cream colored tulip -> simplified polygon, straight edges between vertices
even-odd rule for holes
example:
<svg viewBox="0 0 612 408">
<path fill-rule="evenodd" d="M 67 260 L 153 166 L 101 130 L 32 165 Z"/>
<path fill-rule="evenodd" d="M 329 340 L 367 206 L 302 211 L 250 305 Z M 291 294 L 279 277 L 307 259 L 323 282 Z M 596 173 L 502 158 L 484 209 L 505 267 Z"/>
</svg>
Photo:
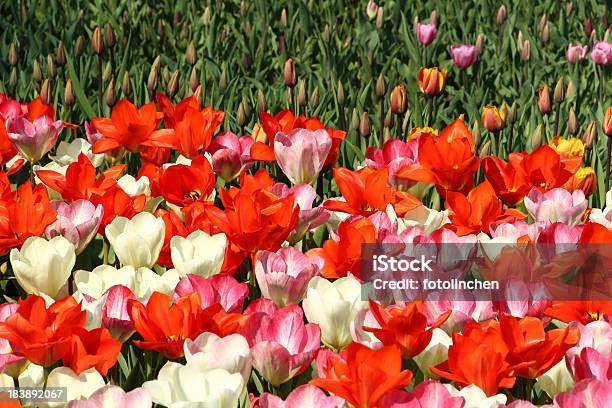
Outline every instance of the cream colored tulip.
<svg viewBox="0 0 612 408">
<path fill-rule="evenodd" d="M 162 219 L 146 212 L 142 212 L 129 219 L 122 217 L 116 217 L 105 229 L 106 235 L 113 248 L 115 253 L 122 265 L 130 265 L 136 268 L 143 267 L 151 268 L 156 263 L 164 241 L 165 233 L 165 225 Z"/>
<path fill-rule="evenodd" d="M 66 392 L 67 401 L 86 399 L 90 397 L 97 390 L 105 386 L 104 378 L 93 368 L 91 368 L 77 375 L 73 370 L 67 367 L 59 367 L 52 370 L 47 379 L 46 387 L 58 387 L 65 388 Z M 47 403 L 47 407 L 63 407 L 66 403 Z"/>
<path fill-rule="evenodd" d="M 187 274 L 193 274 L 205 277 L 209 277 L 219 273 L 223 263 L 227 242 L 226 234 L 220 233 L 212 236 L 203 231 L 198 230 L 191 233 L 185 238 L 178 236 L 173 236 L 170 242 L 172 263 L 181 277 Z"/>
<path fill-rule="evenodd" d="M 441 329 L 435 328 L 432 332 L 432 337 L 426 348 L 419 354 L 414 357 L 415 362 L 424 374 L 426 378 L 438 379 L 439 377 L 431 372 L 430 367 L 437 365 L 447 360 L 448 349 L 452 343 L 452 341 L 448 334 Z"/>
</svg>

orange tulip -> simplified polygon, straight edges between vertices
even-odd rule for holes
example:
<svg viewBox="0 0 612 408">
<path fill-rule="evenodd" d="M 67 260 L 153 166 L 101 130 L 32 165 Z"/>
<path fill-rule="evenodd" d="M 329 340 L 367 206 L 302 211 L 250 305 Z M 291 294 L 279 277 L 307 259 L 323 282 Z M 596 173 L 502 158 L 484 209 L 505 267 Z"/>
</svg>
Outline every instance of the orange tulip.
<svg viewBox="0 0 612 408">
<path fill-rule="evenodd" d="M 432 96 L 440 95 L 443 91 L 445 86 L 447 75 L 447 71 L 439 71 L 437 67 L 430 68 L 426 68 L 422 67 L 419 71 L 417 75 L 417 81 L 421 90 L 425 95 Z"/>
<path fill-rule="evenodd" d="M 395 346 L 384 347 L 378 350 L 373 350 L 358 343 L 352 343 L 337 356 L 332 357 L 325 366 L 319 365 L 318 369 L 319 377 L 310 381 L 310 384 L 320 387 L 344 399 L 355 408 L 376 408 L 380 400 L 387 392 L 407 386 L 412 379 L 413 375 L 411 371 L 402 369 L 401 351 Z"/>
<path fill-rule="evenodd" d="M 594 171 L 592 167 L 585 167 L 579 169 L 564 185 L 563 187 L 570 192 L 572 192 L 579 189 L 583 191 L 586 196 L 592 195 L 596 189 L 597 185 L 596 176 Z"/>
<path fill-rule="evenodd" d="M 489 226 L 493 223 L 511 222 L 516 220 L 525 218 L 527 215 L 515 209 L 504 209 L 493 188 L 487 180 L 476 187 L 466 196 L 461 193 L 453 192 L 447 192 L 445 205 L 450 212 L 451 225 L 448 227 L 460 235 L 467 235 L 472 233 L 489 232 Z"/>
<path fill-rule="evenodd" d="M 504 103 L 499 111 L 496 106 L 486 105 L 483 109 L 481 119 L 482 124 L 488 131 L 492 132 L 496 132 L 500 130 L 504 127 L 507 113 L 507 109 Z"/>
<path fill-rule="evenodd" d="M 538 104 L 540 112 L 544 115 L 551 112 L 551 107 L 550 92 L 548 87 L 545 83 L 545 85 L 538 89 Z"/>
<path fill-rule="evenodd" d="M 552 305 L 545 310 L 545 315 L 563 322 L 568 323 L 575 321 L 585 324 L 594 321 L 603 319 L 605 315 L 612 315 L 612 301 L 591 301 L 573 300 L 571 301 L 554 301 Z"/>
<path fill-rule="evenodd" d="M 487 179 L 491 184 L 499 198 L 508 206 L 515 206 L 522 201 L 531 188 L 528 182 L 527 175 L 521 167 L 514 166 L 512 162 L 508 163 L 502 159 L 494 156 L 486 156 L 482 162 L 482 168 Z"/>
<path fill-rule="evenodd" d="M 603 131 L 607 136 L 612 137 L 612 106 L 611 106 L 606 109 L 606 110 L 603 121 L 602 122 L 602 127 Z"/>
</svg>

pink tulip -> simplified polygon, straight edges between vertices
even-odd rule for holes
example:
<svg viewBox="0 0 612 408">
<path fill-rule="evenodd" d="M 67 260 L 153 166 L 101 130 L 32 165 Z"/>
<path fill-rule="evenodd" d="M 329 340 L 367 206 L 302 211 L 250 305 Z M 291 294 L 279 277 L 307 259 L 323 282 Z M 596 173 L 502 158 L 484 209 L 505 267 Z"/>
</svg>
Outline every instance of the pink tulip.
<svg viewBox="0 0 612 408">
<path fill-rule="evenodd" d="M 99 132 L 98 132 L 96 128 L 87 121 L 85 121 L 84 126 L 87 139 L 89 143 L 93 146 L 99 139 L 103 138 L 103 135 Z"/>
<path fill-rule="evenodd" d="M 51 203 L 53 208 L 57 213 L 57 220 L 48 226 L 45 231 L 45 236 L 50 239 L 56 236 L 61 235 L 73 244 L 77 255 L 82 252 L 96 235 L 102 220 L 104 210 L 102 205 L 95 206 L 90 201 L 84 200 L 77 200 L 69 204 L 62 201 L 54 201 Z"/>
<path fill-rule="evenodd" d="M 15 118 L 27 114 L 27 104 L 21 105 L 17 100 L 7 97 L 0 93 L 0 119 L 5 121 L 9 119 Z"/>
<path fill-rule="evenodd" d="M 451 314 L 444 324 L 440 327 L 449 334 L 455 331 L 460 331 L 465 323 L 469 321 L 474 321 L 478 322 L 490 319 L 495 316 L 495 313 L 492 302 L 488 300 L 476 300 L 476 295 L 485 298 L 485 294 L 473 294 L 467 291 L 461 295 L 454 292 L 441 291 L 443 292 L 433 292 L 428 295 L 423 305 L 429 323 L 433 322 L 442 314 L 452 309 Z"/>
<path fill-rule="evenodd" d="M 240 373 L 247 383 L 251 370 L 251 352 L 248 344 L 246 340 L 242 335 L 235 333 L 222 337 L 210 332 L 206 332 L 199 335 L 195 340 L 187 339 L 184 344 L 184 351 L 187 365 L 198 370 L 220 368 L 228 371 L 231 373 Z"/>
<path fill-rule="evenodd" d="M 320 388 L 308 384 L 304 384 L 294 389 L 287 397 L 284 401 L 279 397 L 269 393 L 264 393 L 259 397 L 258 408 L 303 408 L 307 407 L 326 408 L 344 408 L 345 402 L 342 398 L 335 396 L 327 396 Z"/>
<path fill-rule="evenodd" d="M 571 227 L 576 225 L 580 222 L 585 211 L 588 207 L 588 203 L 583 191 L 579 189 L 571 193 L 562 188 L 556 188 L 544 193 L 536 189 L 531 190 L 524 200 L 526 208 L 533 220 L 554 223 L 561 222 Z"/>
<path fill-rule="evenodd" d="M 134 333 L 134 327 L 127 310 L 127 304 L 130 299 L 136 299 L 136 297 L 130 289 L 121 285 L 115 285 L 107 290 L 101 312 L 102 325 L 108 329 L 114 338 L 122 342 L 126 341 Z"/>
<path fill-rule="evenodd" d="M 419 143 L 418 139 L 409 140 L 405 142 L 398 139 L 392 139 L 384 143 L 382 149 L 372 146 L 367 148 L 365 162 L 367 166 L 376 170 L 382 168 L 388 168 L 389 172 L 389 183 L 398 189 L 404 191 L 416 184 L 415 182 L 397 178 L 396 174 L 406 166 L 418 164 L 418 153 Z"/>
<path fill-rule="evenodd" d="M 271 299 L 265 298 L 258 298 L 249 303 L 249 304 L 244 311 L 244 315 L 249 315 L 257 313 L 261 313 L 272 316 L 278 309 L 276 305 Z"/>
<path fill-rule="evenodd" d="M 580 331 L 580 338 L 577 345 L 568 350 L 568 355 L 578 354 L 582 348 L 590 347 L 605 355 L 612 353 L 612 325 L 610 322 L 603 320 L 597 320 L 584 325 L 578 322 L 572 322 L 571 325 L 578 328 Z"/>
<path fill-rule="evenodd" d="M 603 355 L 593 348 L 587 347 L 581 350 L 579 354 L 566 355 L 566 361 L 568 368 L 576 382 L 585 379 L 595 379 L 603 381 L 608 380 L 612 380 L 612 354 Z"/>
<path fill-rule="evenodd" d="M 450 52 L 454 63 L 457 67 L 461 69 L 465 69 L 472 65 L 476 61 L 477 55 L 476 47 L 472 45 L 458 44 L 460 45 L 454 45 L 450 47 Z"/>
<path fill-rule="evenodd" d="M 527 236 L 532 241 L 536 241 L 541 229 L 545 228 L 545 223 L 537 222 L 530 224 L 521 220 L 515 221 L 516 222 L 498 224 L 494 223 L 490 225 L 490 232 L 491 238 L 502 238 L 500 237 L 508 238 L 508 242 L 516 242 L 520 237 Z"/>
<path fill-rule="evenodd" d="M 410 392 L 402 390 L 392 390 L 384 395 L 379 404 L 379 408 L 419 408 L 423 407 L 434 408 L 462 408 L 465 403 L 465 398 L 458 396 L 452 396 L 447 387 L 441 383 L 436 381 L 426 381 L 418 383 Z"/>
<path fill-rule="evenodd" d="M 227 182 L 232 180 L 239 176 L 242 171 L 249 168 L 251 164 L 250 150 L 254 140 L 249 136 L 240 137 L 229 131 L 225 131 L 216 136 L 213 140 L 207 151 L 212 154 L 212 163 L 215 173 Z"/>
<path fill-rule="evenodd" d="M 291 194 L 294 194 L 294 207 L 296 206 L 300 208 L 298 223 L 295 229 L 287 236 L 287 241 L 293 244 L 299 242 L 303 237 L 305 233 L 314 229 L 327 222 L 330 216 L 329 212 L 321 206 L 313 207 L 313 203 L 316 197 L 316 192 L 312 186 L 308 184 L 299 184 L 289 188 L 286 184 L 278 183 L 270 188 L 270 191 L 280 198 L 285 198 Z"/>
<path fill-rule="evenodd" d="M 142 388 L 137 388 L 127 393 L 119 386 L 109 384 L 97 390 L 86 400 L 76 400 L 68 403 L 67 408 L 98 408 L 115 407 L 138 408 L 148 408 L 152 407 L 152 400 L 148 391 Z"/>
<path fill-rule="evenodd" d="M 14 352 L 8 340 L 0 337 L 0 373 L 3 373 L 12 363 L 25 362 L 25 358 L 19 353 Z M 9 317 L 16 313 L 19 306 L 17 303 L 4 303 L 0 305 L 0 323 L 3 323 Z"/>
<path fill-rule="evenodd" d="M 572 390 L 568 392 L 564 392 L 556 395 L 553 402 L 553 407 L 558 408 L 572 408 L 581 407 L 604 408 L 609 406 L 610 398 L 612 395 L 612 380 L 604 381 L 595 380 L 591 379 L 583 380 L 576 384 Z"/>
<path fill-rule="evenodd" d="M 332 144 L 331 138 L 325 129 L 321 129 L 313 131 L 305 129 L 295 129 L 286 135 L 281 132 L 277 133 L 274 140 L 274 150 L 277 161 L 281 169 L 284 173 L 294 185 L 303 183 L 310 184 L 315 182 L 319 173 L 322 169 Z"/>
<path fill-rule="evenodd" d="M 569 44 L 566 53 L 566 57 L 569 63 L 575 64 L 583 60 L 586 56 L 588 49 L 587 45 L 582 46 L 578 44 Z"/>
<path fill-rule="evenodd" d="M 322 259 L 318 257 L 307 257 L 300 251 L 293 247 L 284 247 L 275 252 L 265 251 L 258 251 L 255 260 L 255 274 L 263 297 L 269 298 L 273 300 L 277 306 L 281 307 L 291 304 L 297 304 L 304 298 L 309 281 L 315 276 L 319 275 L 324 263 Z"/>
<path fill-rule="evenodd" d="M 229 275 L 222 274 L 214 275 L 208 278 L 204 278 L 198 275 L 188 274 L 181 278 L 173 293 L 173 300 L 175 301 L 181 297 L 188 295 L 195 292 L 199 295 L 201 308 L 204 309 L 215 304 L 220 303 L 226 312 L 241 312 L 243 307 L 244 301 L 248 294 L 248 285 L 244 283 L 239 283 L 236 279 Z"/>
<path fill-rule="evenodd" d="M 320 347 L 320 330 L 318 325 L 312 324 L 304 324 L 302 309 L 297 305 L 290 305 L 278 310 L 272 315 L 260 313 L 252 315 L 243 329 L 243 333 L 251 346 L 253 365 L 262 376 L 274 386 L 278 386 L 304 371 L 309 365 Z"/>
<path fill-rule="evenodd" d="M 516 317 L 524 317 L 528 316 L 537 317 L 541 317 L 546 309 L 552 304 L 552 296 L 549 292 L 545 284 L 541 282 L 525 282 L 521 280 L 510 277 L 508 280 L 504 281 L 501 285 L 503 300 L 494 302 L 497 313 L 506 313 Z"/>
<path fill-rule="evenodd" d="M 562 222 L 557 222 L 555 223 L 549 224 L 542 228 L 537 238 L 537 243 L 558 244 L 570 244 L 577 243 L 580 237 L 583 227 L 582 225 L 571 227 Z M 540 247 L 541 251 L 542 247 Z"/>
<path fill-rule="evenodd" d="M 605 66 L 612 63 L 612 44 L 602 41 L 598 41 L 594 43 L 591 54 L 593 60 L 596 64 L 600 65 Z"/>
<path fill-rule="evenodd" d="M 428 24 L 418 23 L 416 31 L 418 43 L 425 45 L 429 45 L 435 38 L 437 33 L 437 29 L 435 24 Z"/>
<path fill-rule="evenodd" d="M 31 122 L 24 117 L 17 117 L 13 119 L 8 119 L 6 125 L 8 137 L 15 145 L 22 156 L 32 163 L 38 162 L 55 144 L 58 138 L 60 132 L 64 126 L 64 122 L 60 120 L 56 121 L 45 115 L 42 115 Z"/>
</svg>

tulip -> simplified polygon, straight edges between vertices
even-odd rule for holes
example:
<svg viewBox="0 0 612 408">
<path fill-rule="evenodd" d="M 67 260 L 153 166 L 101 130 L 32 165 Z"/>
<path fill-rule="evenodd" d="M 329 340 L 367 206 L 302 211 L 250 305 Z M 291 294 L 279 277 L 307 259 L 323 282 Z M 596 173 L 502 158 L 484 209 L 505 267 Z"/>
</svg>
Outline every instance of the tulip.
<svg viewBox="0 0 612 408">
<path fill-rule="evenodd" d="M 327 131 L 322 129 L 313 131 L 305 129 L 295 129 L 287 134 L 281 133 L 276 134 L 274 141 L 274 152 L 280 168 L 294 185 L 303 183 L 312 184 L 316 180 L 319 173 L 322 169 L 332 144 L 332 140 Z"/>
<path fill-rule="evenodd" d="M 232 374 L 223 369 L 209 369 L 199 370 L 192 367 L 173 362 L 167 362 L 161 369 L 156 380 L 148 381 L 141 386 L 148 390 L 154 403 L 163 405 L 169 408 L 175 408 L 189 406 L 194 406 L 217 408 L 233 407 L 238 406 L 238 400 L 244 386 L 244 381 L 241 375 L 237 373 Z"/>
<path fill-rule="evenodd" d="M 539 97 L 538 102 L 539 110 L 543 115 L 547 114 L 551 112 L 551 105 L 550 94 L 548 86 L 545 85 L 538 89 L 538 95 Z"/>
<path fill-rule="evenodd" d="M 14 368 L 20 369 L 20 362 L 26 362 L 24 356 L 20 353 L 14 352 L 8 340 L 4 338 L 0 338 L 0 373 L 3 373 Z M 0 305 L 0 324 L 4 323 L 8 317 L 14 314 L 20 306 L 16 303 L 4 303 Z"/>
<path fill-rule="evenodd" d="M 55 162 L 62 166 L 66 166 L 77 161 L 80 154 L 85 154 L 96 168 L 103 164 L 104 156 L 100 154 L 93 154 L 91 144 L 86 139 L 80 138 L 76 138 L 70 143 L 63 141 L 60 142 L 56 150 L 56 154 L 48 156 Z"/>
<path fill-rule="evenodd" d="M 483 108 L 481 120 L 483 125 L 488 131 L 493 132 L 497 132 L 503 128 L 505 124 L 506 118 L 507 113 L 505 103 L 500 110 L 495 106 L 488 105 Z"/>
<path fill-rule="evenodd" d="M 596 177 L 594 169 L 591 167 L 581 167 L 563 186 L 568 192 L 573 193 L 577 191 L 582 191 L 586 197 L 594 193 L 596 188 Z"/>
<path fill-rule="evenodd" d="M 588 207 L 588 203 L 582 190 L 577 190 L 571 193 L 562 188 L 556 188 L 544 193 L 536 189 L 531 190 L 529 194 L 525 197 L 525 205 L 531 217 L 536 221 L 543 221 L 552 223 L 561 222 L 571 227 L 577 225 L 581 220 L 585 211 Z"/>
<path fill-rule="evenodd" d="M 612 62 L 612 44 L 604 41 L 596 41 L 592 48 L 591 55 L 594 62 L 598 65 L 606 66 Z"/>
<path fill-rule="evenodd" d="M 456 398 L 459 397 L 463 398 L 465 402 L 464 408 L 497 408 L 505 406 L 507 400 L 507 396 L 501 393 L 489 396 L 480 388 L 474 384 L 464 387 L 459 391 L 450 384 L 446 384 L 445 386 L 452 396 Z"/>
<path fill-rule="evenodd" d="M 416 31 L 417 39 L 419 43 L 427 46 L 436 38 L 437 30 L 436 25 L 432 23 L 428 24 L 421 23 L 417 23 Z"/>
<path fill-rule="evenodd" d="M 59 134 L 65 125 L 62 120 L 55 121 L 47 115 L 42 115 L 32 121 L 22 116 L 7 120 L 6 127 L 8 137 L 15 145 L 22 156 L 32 163 L 38 162 L 55 144 Z"/>
<path fill-rule="evenodd" d="M 366 14 L 370 20 L 371 20 L 375 19 L 379 8 L 377 4 L 373 0 L 369 0 L 366 9 Z"/>
<path fill-rule="evenodd" d="M 146 389 L 140 388 L 136 388 L 129 392 L 125 392 L 121 387 L 110 384 L 96 390 L 88 399 L 79 401 L 75 400 L 68 403 L 67 408 L 103 408 L 111 406 L 127 407 L 132 408 L 148 408 L 152 407 L 152 402 L 150 394 Z"/>
<path fill-rule="evenodd" d="M 213 333 L 208 332 L 200 334 L 195 340 L 187 339 L 184 344 L 184 350 L 186 361 L 186 365 L 200 371 L 217 368 L 225 370 L 232 374 L 237 373 L 241 374 L 245 382 L 248 382 L 251 370 L 251 351 L 247 341 L 241 334 L 232 334 L 222 338 Z"/>
<path fill-rule="evenodd" d="M 432 337 L 429 343 L 422 352 L 414 356 L 414 360 L 426 378 L 432 378 L 436 379 L 440 377 L 431 372 L 430 367 L 435 366 L 447 360 L 448 349 L 452 343 L 451 339 L 445 331 L 439 328 L 434 328 L 432 332 Z"/>
<path fill-rule="evenodd" d="M 346 404 L 342 398 L 333 395 L 327 396 L 320 388 L 307 384 L 303 384 L 293 390 L 284 401 L 278 396 L 268 393 L 263 393 L 259 399 L 259 408 L 291 408 L 306 407 L 329 408 L 343 408 Z"/>
<path fill-rule="evenodd" d="M 27 293 L 40 295 L 45 294 L 53 298 L 57 296 L 68 280 L 76 260 L 75 250 L 71 242 L 60 235 L 48 241 L 39 237 L 29 237 L 20 249 L 12 249 L 10 253 L 10 260 L 16 280 Z"/>
<path fill-rule="evenodd" d="M 129 300 L 137 298 L 130 289 L 124 286 L 117 285 L 112 287 L 107 291 L 101 311 L 101 324 L 109 330 L 112 337 L 122 342 L 127 341 L 134 331 L 134 327 L 128 313 L 127 306 Z"/>
<path fill-rule="evenodd" d="M 227 131 L 219 134 L 213 140 L 207 151 L 212 154 L 212 165 L 216 174 L 228 182 L 236 178 L 251 165 L 250 149 L 254 142 L 253 138 L 249 136 L 238 137 L 232 132 Z"/>
<path fill-rule="evenodd" d="M 191 274 L 207 277 L 214 275 L 220 272 L 224 259 L 225 252 L 227 244 L 227 237 L 222 233 L 216 234 L 212 236 L 203 231 L 197 230 L 188 235 L 186 238 L 179 236 L 173 236 L 170 243 L 171 251 L 171 256 L 173 264 L 180 276 Z"/>
<path fill-rule="evenodd" d="M 553 398 L 559 393 L 571 390 L 574 384 L 572 376 L 567 367 L 565 360 L 561 360 L 555 365 L 537 378 L 537 382 L 540 387 L 549 397 Z"/>
<path fill-rule="evenodd" d="M 115 253 L 122 265 L 130 265 L 136 268 L 143 267 L 151 268 L 156 262 L 162 247 L 164 241 L 165 225 L 162 219 L 156 217 L 149 213 L 143 212 L 136 215 L 131 219 L 119 216 L 114 219 L 105 229 L 106 235 L 115 252 Z"/>
<path fill-rule="evenodd" d="M 610 379 L 612 379 L 612 354 L 603 355 L 593 348 L 587 347 L 582 349 L 579 353 L 566 356 L 566 360 L 569 369 L 572 374 L 573 379 L 577 382 L 584 379 L 595 379 L 603 381 Z"/>
<path fill-rule="evenodd" d="M 460 44 L 451 46 L 450 51 L 453 61 L 456 66 L 461 69 L 465 69 L 472 65 L 476 61 L 477 55 L 476 48 L 472 45 L 468 45 Z"/>
<path fill-rule="evenodd" d="M 612 106 L 611 106 L 606 109 L 606 110 L 603 121 L 602 122 L 602 127 L 603 131 L 607 136 L 612 137 Z"/>
<path fill-rule="evenodd" d="M 96 235 L 102 220 L 103 212 L 103 208 L 101 204 L 94 206 L 90 201 L 84 200 L 76 200 L 69 204 L 62 201 L 52 201 L 51 206 L 56 211 L 58 219 L 47 227 L 45 231 L 46 238 L 50 239 L 56 236 L 61 235 L 73 244 L 77 255 L 82 252 Z"/>
<path fill-rule="evenodd" d="M 586 56 L 588 49 L 587 45 L 582 46 L 578 44 L 569 44 L 566 53 L 566 57 L 569 63 L 575 64 L 583 60 Z"/>
<path fill-rule="evenodd" d="M 604 355 L 612 354 L 612 324 L 606 321 L 601 321 L 597 320 L 584 325 L 578 322 L 574 322 L 571 324 L 580 330 L 580 338 L 579 342 L 576 346 L 568 351 L 567 355 L 570 356 L 580 351 L 580 349 L 587 347 L 592 348 Z"/>
<path fill-rule="evenodd" d="M 437 67 L 431 68 L 421 68 L 417 75 L 417 81 L 419 85 L 421 92 L 428 96 L 434 96 L 438 95 L 442 93 L 444 89 L 446 81 L 447 73 L 446 71 L 439 71 Z"/>
<path fill-rule="evenodd" d="M 355 277 L 349 276 L 335 280 L 333 283 L 321 277 L 315 277 L 311 279 L 303 305 L 304 312 L 309 322 L 318 324 L 321 329 L 321 336 L 323 343 L 337 350 L 342 349 L 352 341 L 350 330 L 350 322 L 354 320 L 359 310 L 367 308 L 367 302 L 361 301 L 361 285 Z"/>
<path fill-rule="evenodd" d="M 323 266 L 323 260 L 318 257 L 308 257 L 302 254 L 302 252 L 292 247 L 280 248 L 276 253 L 268 251 L 259 251 L 256 255 L 254 268 L 257 281 L 263 296 L 273 300 L 278 307 L 282 307 L 291 304 L 298 304 L 305 296 L 309 281 L 315 276 L 319 275 L 320 271 Z"/>
<path fill-rule="evenodd" d="M 105 386 L 104 379 L 96 370 L 92 368 L 79 374 L 76 373 L 71 369 L 67 367 L 57 367 L 49 373 L 46 383 L 46 388 L 54 388 L 56 387 L 64 389 L 64 396 L 66 401 L 74 401 L 88 398 L 98 390 Z M 50 402 L 45 405 L 52 407 L 61 407 L 66 405 L 63 403 L 54 403 Z"/>
<path fill-rule="evenodd" d="M 294 62 L 290 57 L 285 61 L 284 68 L 284 81 L 286 87 L 292 88 L 296 86 L 297 80 L 297 76 Z"/>
<path fill-rule="evenodd" d="M 602 381 L 591 379 L 586 379 L 576 384 L 572 390 L 557 395 L 554 399 L 554 407 L 566 408 L 575 407 L 608 407 L 610 400 L 610 395 L 612 395 L 612 380 Z"/>
<path fill-rule="evenodd" d="M 407 102 L 407 96 L 405 86 L 402 84 L 397 86 L 392 90 L 390 98 L 390 108 L 393 113 L 397 115 L 402 115 L 406 112 L 408 107 Z"/>
<path fill-rule="evenodd" d="M 454 396 L 454 392 L 448 387 L 436 381 L 425 381 L 419 383 L 409 392 L 402 390 L 393 390 L 385 394 L 381 400 L 379 407 L 391 408 L 410 407 L 453 408 L 464 408 L 465 400 L 463 396 Z"/>
<path fill-rule="evenodd" d="M 239 283 L 236 279 L 229 275 L 225 274 L 219 274 L 206 278 L 196 275 L 184 275 L 175 286 L 172 296 L 174 302 L 183 297 L 193 293 L 197 293 L 200 300 L 200 307 L 204 309 L 219 303 L 227 313 L 234 312 L 239 313 L 242 311 L 244 302 L 248 294 L 248 285 L 245 283 Z"/>
<path fill-rule="evenodd" d="M 272 315 L 257 313 L 250 318 L 242 330 L 251 347 L 253 366 L 262 376 L 267 381 L 276 386 L 286 382 L 305 370 L 315 356 L 320 347 L 320 328 L 315 324 L 304 324 L 302 309 L 296 305 L 291 305 L 275 311 Z"/>
<path fill-rule="evenodd" d="M 143 176 L 137 179 L 130 175 L 126 174 L 117 180 L 117 183 L 125 193 L 131 197 L 135 197 L 143 194 L 147 196 L 151 196 L 150 181 L 147 176 Z"/>
</svg>

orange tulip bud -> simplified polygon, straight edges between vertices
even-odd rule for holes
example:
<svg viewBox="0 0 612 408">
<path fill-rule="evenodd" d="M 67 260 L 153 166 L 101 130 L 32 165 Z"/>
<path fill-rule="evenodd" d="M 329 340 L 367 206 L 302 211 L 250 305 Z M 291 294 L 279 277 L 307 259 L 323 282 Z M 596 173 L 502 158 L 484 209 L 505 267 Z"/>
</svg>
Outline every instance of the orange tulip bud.
<svg viewBox="0 0 612 408">
<path fill-rule="evenodd" d="M 407 110 L 407 99 L 406 90 L 404 85 L 397 85 L 393 90 L 391 94 L 390 101 L 390 106 L 392 112 L 398 115 L 404 114 Z"/>
<path fill-rule="evenodd" d="M 488 105 L 483 108 L 481 119 L 483 127 L 485 127 L 488 131 L 492 132 L 496 132 L 500 130 L 504 127 L 506 118 L 506 108 L 505 103 L 500 110 L 495 106 Z"/>
<path fill-rule="evenodd" d="M 538 89 L 538 94 L 539 98 L 538 105 L 540 110 L 542 114 L 547 114 L 551 112 L 551 106 L 550 93 L 549 89 L 547 85 L 545 85 Z"/>
<path fill-rule="evenodd" d="M 612 106 L 607 108 L 602 124 L 603 131 L 607 136 L 612 137 Z"/>
<path fill-rule="evenodd" d="M 417 78 L 418 83 L 420 88 L 423 93 L 429 96 L 435 96 L 441 94 L 444 89 L 447 76 L 447 71 L 439 71 L 437 67 L 431 68 L 421 68 L 418 73 Z"/>
</svg>

